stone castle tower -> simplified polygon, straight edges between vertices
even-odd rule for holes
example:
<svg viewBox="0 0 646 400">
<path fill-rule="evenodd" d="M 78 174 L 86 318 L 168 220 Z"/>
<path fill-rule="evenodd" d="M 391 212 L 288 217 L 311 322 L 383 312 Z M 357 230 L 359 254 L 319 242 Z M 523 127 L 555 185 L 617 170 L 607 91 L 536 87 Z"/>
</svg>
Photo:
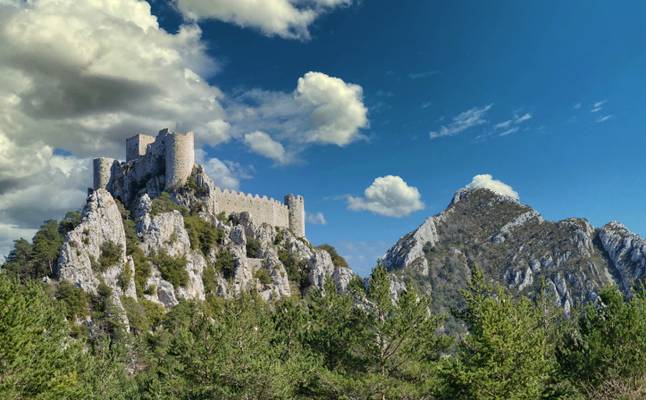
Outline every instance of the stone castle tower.
<svg viewBox="0 0 646 400">
<path fill-rule="evenodd" d="M 185 185 L 193 172 L 195 164 L 194 133 L 179 134 L 164 129 L 155 137 L 150 135 L 140 134 L 126 139 L 126 161 L 122 162 L 109 158 L 102 157 L 94 160 L 94 189 L 104 188 L 127 205 L 136 196 L 138 191 L 145 188 L 150 197 L 156 197 L 163 191 L 172 191 Z M 256 224 L 267 223 L 277 227 L 288 228 L 299 237 L 305 237 L 305 221 L 304 200 L 301 195 L 285 195 L 284 204 L 272 199 L 215 188 L 208 193 L 215 199 L 219 213 L 248 212 Z"/>
<path fill-rule="evenodd" d="M 288 208 L 288 224 L 290 228 L 294 234 L 300 237 L 305 237 L 305 217 L 304 200 L 303 196 L 297 195 L 289 194 L 285 196 L 284 201 Z"/>
</svg>

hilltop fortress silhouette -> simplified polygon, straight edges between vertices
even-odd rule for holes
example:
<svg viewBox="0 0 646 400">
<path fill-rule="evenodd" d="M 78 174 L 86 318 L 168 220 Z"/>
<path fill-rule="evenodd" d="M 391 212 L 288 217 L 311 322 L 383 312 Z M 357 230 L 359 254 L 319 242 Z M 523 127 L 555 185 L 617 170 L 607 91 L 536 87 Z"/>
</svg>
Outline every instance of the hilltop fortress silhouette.
<svg viewBox="0 0 646 400">
<path fill-rule="evenodd" d="M 192 132 L 181 134 L 162 129 L 156 137 L 144 134 L 138 134 L 126 139 L 126 161 L 122 162 L 111 158 L 102 157 L 94 159 L 94 180 L 93 189 L 106 189 L 115 197 L 128 205 L 143 189 L 152 197 L 158 197 L 162 191 L 172 192 L 186 185 L 194 172 L 196 165 L 195 160 L 194 137 Z M 254 222 L 258 224 L 266 223 L 276 227 L 288 228 L 299 237 L 305 237 L 305 216 L 303 196 L 290 194 L 286 195 L 283 202 L 264 196 L 253 195 L 219 188 L 212 184 L 210 194 L 214 198 L 218 212 L 233 213 L 248 212 Z"/>
</svg>

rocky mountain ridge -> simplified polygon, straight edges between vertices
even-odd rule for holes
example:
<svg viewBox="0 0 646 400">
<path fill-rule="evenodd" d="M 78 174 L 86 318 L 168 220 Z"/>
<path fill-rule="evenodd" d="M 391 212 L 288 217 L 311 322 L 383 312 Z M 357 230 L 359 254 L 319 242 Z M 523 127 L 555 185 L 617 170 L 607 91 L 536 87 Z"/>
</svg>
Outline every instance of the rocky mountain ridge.
<svg viewBox="0 0 646 400">
<path fill-rule="evenodd" d="M 459 190 L 445 211 L 429 218 L 415 230 L 407 234 L 388 250 L 381 261 L 393 274 L 395 287 L 404 288 L 406 279 L 410 279 L 432 295 L 436 308 L 444 311 L 454 306 L 460 289 L 464 288 L 473 268 L 478 267 L 490 278 L 501 283 L 513 291 L 534 297 L 544 286 L 567 314 L 574 305 L 595 300 L 602 287 L 615 283 L 628 297 L 646 274 L 646 241 L 616 222 L 611 222 L 600 228 L 595 228 L 586 219 L 572 218 L 556 222 L 546 221 L 538 212 L 514 199 L 484 188 Z"/>
</svg>

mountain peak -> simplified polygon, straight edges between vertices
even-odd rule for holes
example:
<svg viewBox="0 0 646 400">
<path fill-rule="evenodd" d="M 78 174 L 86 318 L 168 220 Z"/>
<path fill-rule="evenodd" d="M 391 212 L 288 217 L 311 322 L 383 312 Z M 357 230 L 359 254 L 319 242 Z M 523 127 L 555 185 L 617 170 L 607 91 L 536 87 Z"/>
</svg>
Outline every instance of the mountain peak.
<svg viewBox="0 0 646 400">
<path fill-rule="evenodd" d="M 489 174 L 481 174 L 473 177 L 472 181 L 467 185 L 457 191 L 454 195 L 450 206 L 469 196 L 471 193 L 487 191 L 495 195 L 501 199 L 518 203 L 520 201 L 518 193 L 510 186 L 501 181 L 495 179 Z"/>
</svg>

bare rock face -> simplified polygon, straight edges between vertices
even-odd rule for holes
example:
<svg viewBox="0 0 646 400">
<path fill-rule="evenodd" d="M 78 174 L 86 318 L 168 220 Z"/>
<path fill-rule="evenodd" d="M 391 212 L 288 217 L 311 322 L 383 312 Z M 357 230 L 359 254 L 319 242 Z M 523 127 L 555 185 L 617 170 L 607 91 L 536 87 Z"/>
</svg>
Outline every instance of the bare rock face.
<svg viewBox="0 0 646 400">
<path fill-rule="evenodd" d="M 620 286 L 626 292 L 630 291 L 635 279 L 643 279 L 646 275 L 646 240 L 632 233 L 624 226 L 617 222 L 610 222 L 601 228 L 598 235 L 601 245 L 614 265 L 617 279 Z"/>
<path fill-rule="evenodd" d="M 182 258 L 186 260 L 186 269 L 188 273 L 188 283 L 184 286 L 174 287 L 172 283 L 164 280 L 157 265 L 153 262 L 152 273 L 146 284 L 146 288 L 156 287 L 156 293 L 144 296 L 149 300 L 160 303 L 167 307 L 171 307 L 177 304 L 180 299 L 199 300 L 204 300 L 205 296 L 202 278 L 203 272 L 206 267 L 206 260 L 198 251 L 192 250 L 189 236 L 185 228 L 183 215 L 178 211 L 167 212 L 152 216 L 149 198 L 145 194 L 139 202 L 135 214 L 137 218 L 137 231 L 141 241 L 140 246 L 146 255 L 154 260 L 156 255 L 162 253 L 174 258 Z"/>
<path fill-rule="evenodd" d="M 436 309 L 445 311 L 454 306 L 460 290 L 466 286 L 474 266 L 481 268 L 487 277 L 518 293 L 535 297 L 544 281 L 555 302 L 567 313 L 574 306 L 583 302 L 595 301 L 601 288 L 610 284 L 617 284 L 628 296 L 634 283 L 646 275 L 646 242 L 617 223 L 611 223 L 597 230 L 584 219 L 572 218 L 557 222 L 546 221 L 536 211 L 514 199 L 499 195 L 486 189 L 460 190 L 445 211 L 428 219 L 414 231 L 401 238 L 385 255 L 382 262 L 395 276 L 410 278 L 431 295 Z"/>
<path fill-rule="evenodd" d="M 91 193 L 83 210 L 81 223 L 73 230 L 67 234 L 59 256 L 56 274 L 60 280 L 66 280 L 95 296 L 99 285 L 103 284 L 110 288 L 112 294 L 111 299 L 117 308 L 123 311 L 121 295 L 137 299 L 134 280 L 134 264 L 131 257 L 126 257 L 126 240 L 120 212 L 116 202 L 106 190 L 100 189 Z M 122 312 L 123 323 L 128 328 L 128 320 Z"/>
<path fill-rule="evenodd" d="M 124 292 L 116 282 L 119 275 L 127 268 L 133 270 L 132 261 L 126 257 L 126 240 L 120 212 L 116 203 L 110 194 L 106 190 L 100 189 L 90 194 L 82 214 L 82 222 L 75 229 L 68 233 L 59 256 L 57 275 L 59 279 L 66 280 L 92 294 L 96 294 L 97 287 L 102 281 L 112 288 L 117 296 L 123 294 L 136 298 L 134 291 L 134 282 L 128 282 L 128 289 Z M 105 258 L 101 256 L 105 248 L 110 244 L 117 249 L 117 254 L 111 257 L 111 265 L 99 265 Z"/>
</svg>

